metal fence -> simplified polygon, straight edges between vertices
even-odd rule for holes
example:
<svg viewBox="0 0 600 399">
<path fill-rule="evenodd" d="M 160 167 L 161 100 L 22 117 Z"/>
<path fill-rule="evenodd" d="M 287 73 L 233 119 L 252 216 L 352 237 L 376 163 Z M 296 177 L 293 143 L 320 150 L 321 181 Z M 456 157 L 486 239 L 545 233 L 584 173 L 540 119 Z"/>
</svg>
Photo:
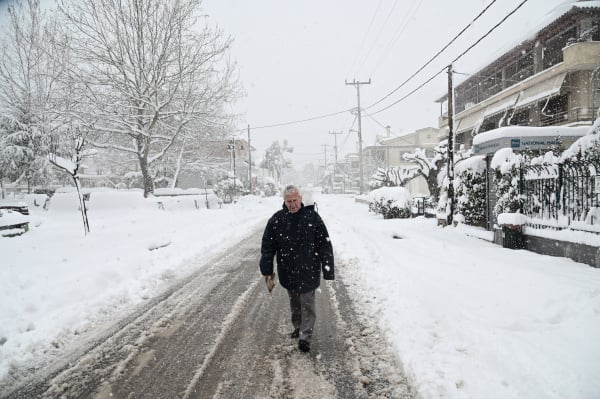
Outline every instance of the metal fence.
<svg viewBox="0 0 600 399">
<path fill-rule="evenodd" d="M 541 224 L 549 224 L 553 227 L 564 228 L 571 226 L 573 222 L 583 222 L 591 209 L 600 207 L 600 160 L 591 160 L 583 161 L 566 161 L 562 163 L 541 165 L 528 165 L 521 168 L 520 191 L 524 195 L 523 213 Z"/>
</svg>

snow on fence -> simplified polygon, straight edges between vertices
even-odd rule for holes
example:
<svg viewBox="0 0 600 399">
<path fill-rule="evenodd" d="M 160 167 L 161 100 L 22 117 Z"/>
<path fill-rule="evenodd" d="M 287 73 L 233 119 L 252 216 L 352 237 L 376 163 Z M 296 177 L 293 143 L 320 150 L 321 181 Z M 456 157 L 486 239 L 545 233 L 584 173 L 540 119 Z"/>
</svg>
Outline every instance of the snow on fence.
<svg viewBox="0 0 600 399">
<path fill-rule="evenodd" d="M 566 161 L 554 164 L 540 165 L 526 165 L 521 168 L 520 190 L 524 197 L 523 213 L 529 217 L 529 224 L 561 229 L 568 228 L 591 232 L 600 233 L 600 218 L 597 216 L 600 212 L 600 159 L 588 159 L 583 161 Z"/>
<path fill-rule="evenodd" d="M 161 210 L 170 211 L 200 209 L 206 208 L 217 209 L 221 207 L 221 202 L 216 195 L 209 190 L 205 192 L 201 190 L 157 190 L 156 195 L 148 198 L 143 198 L 143 191 L 139 189 L 118 190 L 106 188 L 83 189 L 86 208 L 91 212 L 109 210 Z M 47 209 L 53 212 L 70 212 L 79 210 L 79 202 L 75 188 L 63 188 L 56 191 L 49 201 Z"/>
</svg>

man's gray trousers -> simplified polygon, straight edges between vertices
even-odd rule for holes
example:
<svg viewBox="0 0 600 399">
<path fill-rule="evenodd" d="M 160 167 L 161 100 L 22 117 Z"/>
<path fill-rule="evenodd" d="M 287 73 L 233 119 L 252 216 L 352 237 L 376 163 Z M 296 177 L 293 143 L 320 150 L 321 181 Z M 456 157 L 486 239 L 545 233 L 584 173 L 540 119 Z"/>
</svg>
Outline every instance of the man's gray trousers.
<svg viewBox="0 0 600 399">
<path fill-rule="evenodd" d="M 314 290 L 304 293 L 299 293 L 288 290 L 288 294 L 290 299 L 290 303 L 293 327 L 299 329 L 299 339 L 310 343 L 316 319 L 315 306 L 315 292 Z"/>
</svg>

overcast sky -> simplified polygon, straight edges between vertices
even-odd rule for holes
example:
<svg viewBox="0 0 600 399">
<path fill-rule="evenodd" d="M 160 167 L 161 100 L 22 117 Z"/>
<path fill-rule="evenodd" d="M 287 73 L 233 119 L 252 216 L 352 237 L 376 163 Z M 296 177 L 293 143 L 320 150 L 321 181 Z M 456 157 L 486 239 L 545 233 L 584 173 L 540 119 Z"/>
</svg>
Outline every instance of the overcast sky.
<svg viewBox="0 0 600 399">
<path fill-rule="evenodd" d="M 356 86 L 345 85 L 345 80 L 371 81 L 370 85 L 360 85 L 361 105 L 366 108 L 386 96 L 426 63 L 494 0 L 477 0 L 436 1 L 432 0 L 326 0 L 283 1 L 279 0 L 204 0 L 203 6 L 212 23 L 216 23 L 235 39 L 232 54 L 238 63 L 240 75 L 247 97 L 238 103 L 236 111 L 245 114 L 239 124 L 241 128 L 285 123 L 337 112 L 357 106 Z M 262 157 L 265 148 L 275 140 L 287 140 L 294 148 L 293 160 L 298 164 L 313 160 L 323 162 L 325 155 L 323 144 L 328 144 L 327 158 L 333 160 L 334 135 L 329 131 L 338 131 L 338 158 L 349 152 L 356 152 L 357 134 L 348 130 L 357 128 L 352 113 L 347 113 L 315 121 L 272 128 L 251 130 L 252 143 L 258 150 L 257 157 Z M 393 134 L 407 133 L 428 126 L 436 127 L 441 105 L 434 102 L 447 92 L 447 76 L 444 72 L 412 96 L 385 111 L 369 117 L 363 116 L 363 147 L 373 144 L 375 136 L 384 132 L 383 127 L 389 125 Z M 536 30 L 557 6 L 572 3 L 567 0 L 528 0 L 503 24 L 454 65 L 457 72 L 471 74 Z M 497 0 L 482 17 L 422 72 L 387 99 L 367 111 L 375 112 L 401 98 L 443 69 L 520 4 L 523 0 Z M 460 74 L 454 80 L 465 79 Z"/>
<path fill-rule="evenodd" d="M 294 149 L 292 159 L 299 169 L 306 162 L 324 162 L 326 147 L 328 161 L 334 157 L 334 135 L 328 132 L 343 132 L 337 135 L 339 160 L 348 152 L 356 152 L 358 139 L 356 118 L 349 112 L 340 112 L 357 106 L 356 86 L 344 84 L 355 80 L 372 83 L 360 86 L 361 104 L 367 114 L 376 112 L 405 96 L 443 69 L 521 4 L 524 0 L 465 0 L 447 1 L 425 0 L 312 0 L 293 1 L 271 0 L 203 0 L 203 8 L 210 24 L 217 25 L 234 38 L 232 58 L 238 62 L 239 74 L 246 96 L 233 107 L 232 111 L 240 114 L 238 126 L 245 131 L 238 136 L 246 138 L 246 126 L 250 123 L 252 144 L 256 147 L 255 159 L 263 158 L 264 150 L 274 141 L 287 140 Z M 525 0 L 524 4 L 501 25 L 455 63 L 455 81 L 460 82 L 466 75 L 475 73 L 493 59 L 536 31 L 556 12 L 556 8 L 573 2 L 569 0 Z M 370 116 L 363 115 L 363 148 L 374 143 L 375 135 L 384 133 L 384 127 L 389 125 L 393 134 L 397 135 L 430 126 L 436 127 L 441 105 L 434 102 L 447 92 L 447 74 L 443 72 L 413 95 L 384 111 Z M 387 96 L 424 65 L 492 2 L 488 11 L 424 70 L 386 99 L 374 106 L 370 106 Z M 309 122 L 262 129 L 258 127 L 302 120 L 338 112 L 342 114 Z M 0 0 L 0 23 L 5 22 L 7 0 Z"/>
</svg>

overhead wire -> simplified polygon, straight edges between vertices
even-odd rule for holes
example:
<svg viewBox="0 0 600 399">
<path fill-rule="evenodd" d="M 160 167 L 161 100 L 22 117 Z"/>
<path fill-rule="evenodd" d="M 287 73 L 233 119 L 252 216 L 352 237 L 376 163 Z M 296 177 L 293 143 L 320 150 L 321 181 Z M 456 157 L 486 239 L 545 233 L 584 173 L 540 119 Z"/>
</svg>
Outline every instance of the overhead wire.
<svg viewBox="0 0 600 399">
<path fill-rule="evenodd" d="M 362 52 L 365 45 L 370 34 L 376 18 L 378 14 L 382 4 L 383 0 L 379 0 L 376 8 L 371 18 L 368 26 L 366 31 L 363 35 L 362 41 L 356 52 L 353 60 L 350 67 L 347 72 L 345 76 L 349 76 L 353 71 L 359 60 L 360 53 Z M 334 108 L 340 108 L 344 98 L 344 95 L 340 89 L 335 101 L 336 107 Z"/>
<path fill-rule="evenodd" d="M 396 101 L 385 107 L 379 110 L 374 112 L 370 112 L 369 114 L 362 114 L 365 115 L 375 115 L 384 111 L 396 105 L 402 101 L 409 97 L 416 92 L 429 83 L 439 75 L 446 70 L 446 67 L 445 67 L 436 73 L 427 80 L 407 94 Z"/>
<path fill-rule="evenodd" d="M 364 115 L 366 116 L 374 122 L 380 127 L 385 129 L 387 127 L 385 126 L 373 117 L 373 115 L 369 114 Z"/>
<path fill-rule="evenodd" d="M 387 56 L 391 53 L 390 49 L 393 47 L 404 31 L 408 25 L 410 20 L 418 10 L 422 4 L 423 0 L 418 0 L 418 3 L 414 2 L 410 4 L 409 10 L 406 14 L 399 26 L 394 33 L 392 38 L 381 55 L 378 59 L 374 66 L 374 67 L 369 76 L 373 76 L 379 67 L 383 62 Z"/>
<path fill-rule="evenodd" d="M 338 151 L 340 148 L 344 148 L 349 138 L 353 128 L 358 118 L 356 115 L 352 123 L 348 129 L 346 130 L 348 131 L 345 138 L 341 145 L 341 146 L 342 147 L 338 146 Z"/>
<path fill-rule="evenodd" d="M 376 102 L 366 107 L 365 109 L 369 109 L 382 102 L 388 98 L 396 92 L 410 81 L 418 74 L 423 70 L 451 45 L 470 27 L 498 0 L 493 0 L 468 24 L 456 35 L 440 50 L 415 72 L 404 81 L 398 86 L 389 93 L 382 98 Z"/>
<path fill-rule="evenodd" d="M 452 65 L 478 44 L 496 29 L 525 4 L 529 0 L 523 0 L 520 4 L 502 19 L 475 42 L 453 60 L 451 61 L 449 65 Z M 444 67 L 443 69 L 436 73 L 426 81 L 410 92 L 406 95 L 402 97 L 398 100 L 387 106 L 375 112 L 370 113 L 371 115 L 375 115 L 388 109 L 404 100 L 413 94 L 427 84 L 444 71 L 448 67 Z"/>
<path fill-rule="evenodd" d="M 490 34 L 498 27 L 523 6 L 528 0 L 524 0 L 514 9 L 495 25 L 485 34 L 481 37 L 474 43 L 464 51 L 451 62 L 452 64 L 454 63 L 461 58 L 469 51 L 478 44 Z"/>
<path fill-rule="evenodd" d="M 375 45 L 378 41 L 385 27 L 393 14 L 394 11 L 398 3 L 398 0 L 395 0 L 394 3 L 387 16 L 380 28 L 374 40 Z M 367 53 L 363 58 L 363 62 L 361 63 L 361 67 L 364 62 L 364 60 L 368 60 L 371 53 L 376 46 L 372 45 Z"/>
<path fill-rule="evenodd" d="M 356 53 L 353 63 L 352 63 L 350 68 L 349 73 L 353 71 L 354 70 L 354 66 L 356 65 L 359 58 L 359 54 L 361 53 L 364 46 L 371 31 L 373 24 L 381 6 L 383 0 L 379 0 L 379 1 L 376 8 L 374 13 L 369 23 L 366 33 L 364 34 L 363 39 Z"/>
<path fill-rule="evenodd" d="M 293 121 L 274 124 L 252 127 L 254 130 L 258 129 L 262 129 L 278 127 L 290 125 L 295 124 L 303 123 L 315 120 L 322 119 L 342 114 L 348 112 L 350 112 L 356 108 L 351 108 L 345 110 L 332 113 L 304 119 L 300 120 Z"/>
<path fill-rule="evenodd" d="M 469 24 L 457 35 L 425 64 L 418 71 L 414 73 L 400 85 L 381 99 L 365 108 L 363 110 L 369 109 L 388 98 L 416 76 L 422 70 L 436 58 L 449 46 L 470 26 L 498 0 L 492 0 L 493 1 L 481 11 L 473 21 Z M 348 112 L 350 112 L 356 108 L 353 108 L 309 118 L 293 121 L 254 127 L 251 129 L 264 129 L 292 125 L 330 117 L 342 114 Z M 455 63 L 496 29 L 525 4 L 529 0 L 523 0 L 520 4 L 497 23 L 486 33 L 453 60 L 450 64 Z M 447 67 L 444 68 L 432 75 L 431 77 L 404 96 L 387 106 L 377 111 L 368 113 L 363 115 L 375 115 L 388 109 L 406 99 L 429 83 L 439 75 L 446 70 Z M 388 19 L 391 14 L 391 10 L 388 17 Z M 244 129 L 235 129 L 239 131 Z"/>
</svg>

